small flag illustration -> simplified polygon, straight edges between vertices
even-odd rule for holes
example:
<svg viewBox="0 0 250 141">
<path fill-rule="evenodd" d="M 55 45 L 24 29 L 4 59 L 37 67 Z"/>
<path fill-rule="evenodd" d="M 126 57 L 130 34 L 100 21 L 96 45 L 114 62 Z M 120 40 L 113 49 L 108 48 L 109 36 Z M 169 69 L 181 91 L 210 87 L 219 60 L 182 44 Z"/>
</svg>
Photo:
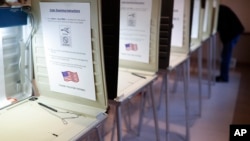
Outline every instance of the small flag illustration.
<svg viewBox="0 0 250 141">
<path fill-rule="evenodd" d="M 128 43 L 124 45 L 126 46 L 125 47 L 127 51 L 134 50 L 132 51 L 137 51 L 138 49 L 137 44 Z"/>
<path fill-rule="evenodd" d="M 79 78 L 77 72 L 65 71 L 63 72 L 62 73 L 62 74 L 64 81 L 72 81 L 77 83 L 78 81 L 79 83 Z"/>
</svg>

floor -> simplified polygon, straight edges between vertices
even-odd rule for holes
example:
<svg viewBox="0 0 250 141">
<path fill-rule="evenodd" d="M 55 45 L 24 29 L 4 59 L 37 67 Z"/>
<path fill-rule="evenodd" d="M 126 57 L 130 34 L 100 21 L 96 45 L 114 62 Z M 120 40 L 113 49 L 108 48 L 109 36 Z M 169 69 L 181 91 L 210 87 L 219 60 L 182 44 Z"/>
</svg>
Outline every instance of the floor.
<svg viewBox="0 0 250 141">
<path fill-rule="evenodd" d="M 250 103 L 249 105 L 250 95 L 248 91 L 248 86 L 250 86 L 250 65 L 241 65 L 231 71 L 231 75 L 230 82 L 226 83 L 215 83 L 212 87 L 211 98 L 208 98 L 207 82 L 203 79 L 202 92 L 202 114 L 200 118 L 198 115 L 198 84 L 196 75 L 191 75 L 189 86 L 190 120 L 190 141 L 229 141 L 229 124 L 250 124 Z M 147 105 L 145 108 L 145 113 L 141 130 L 138 133 L 138 119 L 140 103 L 143 96 L 139 95 L 123 106 L 122 112 L 123 116 L 123 141 L 155 141 L 154 126 L 151 104 L 147 98 Z M 170 141 L 179 141 L 184 140 L 185 136 L 184 120 L 183 86 L 180 80 L 175 93 L 170 93 Z M 165 119 L 165 103 L 164 99 L 159 103 L 159 93 L 162 80 L 160 76 L 154 83 L 155 100 L 160 107 L 157 111 L 160 136 L 160 140 L 166 140 Z M 110 106 L 109 116 L 104 125 L 103 131 L 105 141 L 111 141 L 113 131 L 112 128 L 114 124 L 114 114 L 115 108 Z M 114 141 L 117 140 L 115 131 L 114 137 Z M 170 81 L 171 89 L 174 81 Z M 130 119 L 126 118 L 130 115 Z"/>
<path fill-rule="evenodd" d="M 250 124 L 250 101 L 249 103 L 250 97 L 249 87 L 250 85 L 250 65 L 248 64 L 240 64 L 236 67 L 235 71 L 240 73 L 241 75 L 239 91 L 238 92 L 236 104 L 234 113 L 233 124 Z"/>
</svg>

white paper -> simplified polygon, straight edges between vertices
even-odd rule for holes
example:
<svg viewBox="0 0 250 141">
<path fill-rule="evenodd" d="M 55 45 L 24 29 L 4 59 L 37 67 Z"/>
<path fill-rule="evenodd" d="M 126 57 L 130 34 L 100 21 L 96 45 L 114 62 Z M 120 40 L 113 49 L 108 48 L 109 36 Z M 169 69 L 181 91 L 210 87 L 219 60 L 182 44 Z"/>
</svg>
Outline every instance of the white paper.
<svg viewBox="0 0 250 141">
<path fill-rule="evenodd" d="M 42 25 L 47 65 L 51 91 L 77 96 L 85 98 L 96 101 L 93 69 L 93 65 L 91 43 L 90 8 L 90 3 L 80 3 L 44 2 L 40 2 Z"/>
<path fill-rule="evenodd" d="M 173 25 L 171 39 L 171 46 L 180 47 L 184 46 L 183 45 L 183 37 L 184 31 L 183 33 L 184 25 L 184 7 L 185 1 L 183 0 L 174 0 L 174 4 L 173 19 Z"/>
<path fill-rule="evenodd" d="M 151 17 L 152 4 L 152 0 L 121 0 L 120 5 L 120 29 L 119 50 L 119 58 L 121 59 L 146 63 L 150 62 L 149 61 L 150 37 Z"/>
<path fill-rule="evenodd" d="M 199 20 L 200 14 L 200 0 L 195 0 L 194 2 L 193 11 L 192 24 L 191 37 L 194 38 L 198 38 L 199 28 L 199 24 L 200 20 L 199 22 L 200 18 Z"/>
<path fill-rule="evenodd" d="M 208 16 L 209 12 L 209 6 L 210 8 L 209 3 L 209 2 L 210 1 L 206 0 L 205 10 L 204 17 L 203 31 L 204 32 L 208 31 L 207 30 L 208 24 L 208 18 L 209 14 Z"/>
</svg>

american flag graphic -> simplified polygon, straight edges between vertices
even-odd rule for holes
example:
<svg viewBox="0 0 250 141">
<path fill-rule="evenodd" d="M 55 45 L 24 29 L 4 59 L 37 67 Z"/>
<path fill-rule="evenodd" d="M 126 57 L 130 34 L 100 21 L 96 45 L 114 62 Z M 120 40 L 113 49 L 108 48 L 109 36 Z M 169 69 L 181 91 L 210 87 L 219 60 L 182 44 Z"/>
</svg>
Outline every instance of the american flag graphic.
<svg viewBox="0 0 250 141">
<path fill-rule="evenodd" d="M 77 72 L 65 71 L 63 72 L 62 73 L 62 74 L 64 81 L 72 81 L 77 83 L 78 81 L 79 83 L 79 78 Z"/>
<path fill-rule="evenodd" d="M 138 49 L 137 44 L 130 43 L 126 43 L 128 44 L 125 44 L 125 47 L 127 51 L 133 50 L 131 51 L 137 51 Z"/>
</svg>

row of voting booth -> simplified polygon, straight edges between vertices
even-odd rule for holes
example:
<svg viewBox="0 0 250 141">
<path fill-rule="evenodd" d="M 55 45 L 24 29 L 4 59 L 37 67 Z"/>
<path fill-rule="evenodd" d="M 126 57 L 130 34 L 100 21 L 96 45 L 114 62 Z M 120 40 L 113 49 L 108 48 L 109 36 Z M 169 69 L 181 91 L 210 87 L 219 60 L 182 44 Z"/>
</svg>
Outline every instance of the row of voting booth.
<svg viewBox="0 0 250 141">
<path fill-rule="evenodd" d="M 190 59 L 190 55 L 198 49 L 199 87 L 199 106 L 201 111 L 202 102 L 201 95 L 202 47 L 203 43 L 209 40 L 211 45 L 208 52 L 209 58 L 209 73 L 208 82 L 210 90 L 214 73 L 214 59 L 216 40 L 216 31 L 219 0 L 96 0 L 32 0 L 21 3 L 8 1 L 0 7 L 0 16 L 1 20 L 0 27 L 0 66 L 1 91 L 0 96 L 0 140 L 35 140 L 39 141 L 56 140 L 60 141 L 73 140 L 84 140 L 92 130 L 97 132 L 98 140 L 104 140 L 99 128 L 109 116 L 107 111 L 110 104 L 115 107 L 115 116 L 113 134 L 117 128 L 117 140 L 122 141 L 122 106 L 140 94 L 145 101 L 146 95 L 149 96 L 154 120 L 155 140 L 160 140 L 156 100 L 160 102 L 163 95 L 166 99 L 166 141 L 169 134 L 169 112 L 168 108 L 169 80 L 169 74 L 174 71 L 180 70 L 184 85 L 186 129 L 186 140 L 189 140 L 189 117 L 188 90 Z M 160 99 L 155 99 L 153 88 L 153 83 L 158 77 L 158 71 L 163 71 L 163 79 L 161 88 Z M 142 122 L 144 110 L 140 108 L 139 133 Z"/>
</svg>

